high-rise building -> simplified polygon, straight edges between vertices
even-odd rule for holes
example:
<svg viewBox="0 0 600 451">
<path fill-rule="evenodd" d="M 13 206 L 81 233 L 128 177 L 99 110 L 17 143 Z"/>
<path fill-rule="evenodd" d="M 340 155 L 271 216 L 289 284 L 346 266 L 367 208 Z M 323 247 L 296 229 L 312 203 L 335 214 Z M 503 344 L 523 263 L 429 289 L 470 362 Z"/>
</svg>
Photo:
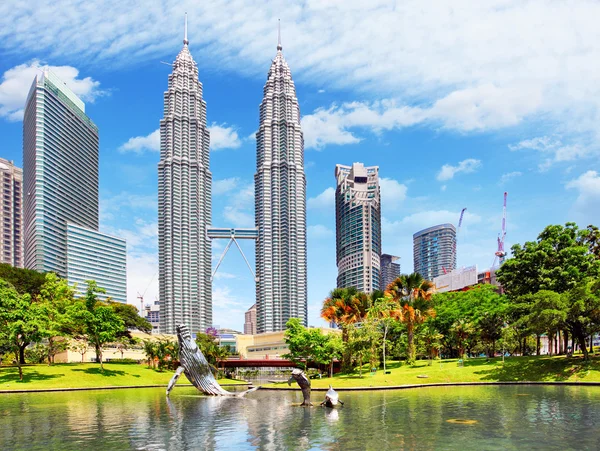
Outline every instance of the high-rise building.
<svg viewBox="0 0 600 451">
<path fill-rule="evenodd" d="M 24 196 L 24 249 L 25 267 L 44 272 L 53 271 L 63 278 L 67 276 L 67 222 L 98 231 L 99 216 L 98 205 L 99 163 L 98 128 L 85 113 L 85 104 L 51 71 L 45 69 L 35 78 L 27 98 L 23 126 Z"/>
<path fill-rule="evenodd" d="M 158 168 L 159 277 L 160 315 L 160 333 L 175 334 L 177 325 L 185 323 L 193 334 L 204 330 L 212 324 L 211 244 L 206 232 L 207 226 L 211 225 L 211 193 L 212 175 L 209 169 L 209 132 L 206 125 L 206 104 L 202 96 L 202 85 L 198 78 L 198 68 L 188 48 L 186 19 L 183 47 L 175 59 L 172 72 L 168 79 L 168 88 L 164 95 L 164 118 L 160 120 L 161 153 Z"/>
<path fill-rule="evenodd" d="M 395 262 L 400 259 L 400 257 L 387 254 L 381 254 L 381 283 L 380 290 L 384 291 L 389 285 L 392 282 L 401 274 L 401 268 L 400 264 Z"/>
<path fill-rule="evenodd" d="M 378 174 L 379 167 L 366 167 L 361 163 L 353 163 L 352 166 L 336 165 L 335 174 L 337 185 L 335 198 L 336 210 L 336 260 L 338 268 L 337 288 L 355 287 L 360 291 L 369 293 L 380 288 L 381 278 L 381 267 L 380 263 L 381 247 L 381 223 L 380 190 Z"/>
<path fill-rule="evenodd" d="M 254 335 L 257 333 L 257 329 L 256 324 L 257 326 L 256 315 L 256 303 L 252 307 L 245 312 L 244 334 L 249 334 Z"/>
<path fill-rule="evenodd" d="M 15 166 L 13 162 L 0 158 L 0 177 L 2 189 L 2 195 L 0 198 L 0 229 L 2 242 L 2 246 L 0 254 L 0 263 L 6 263 L 16 267 L 22 268 L 24 263 L 23 256 L 23 210 L 22 212 L 23 194 L 22 184 L 23 182 L 22 169 Z"/>
<path fill-rule="evenodd" d="M 304 169 L 304 145 L 298 100 L 290 69 L 283 55 L 280 38 L 276 55 L 272 62 L 264 88 L 264 95 L 260 108 L 260 124 L 256 134 L 257 152 L 257 171 L 255 175 L 255 221 L 258 232 L 256 248 L 256 268 L 257 332 L 261 333 L 283 330 L 289 318 L 298 318 L 307 325 L 307 253 L 306 230 L 306 183 Z"/>
<path fill-rule="evenodd" d="M 126 244 L 125 240 L 69 223 L 67 227 L 67 278 L 70 284 L 77 284 L 76 290 L 80 295 L 84 295 L 87 287 L 86 281 L 95 280 L 98 286 L 106 290 L 104 294 L 98 292 L 98 298 L 104 300 L 111 298 L 112 301 L 126 303 L 127 299 L 126 264 Z"/>
<path fill-rule="evenodd" d="M 77 293 L 85 292 L 87 280 L 95 280 L 99 287 L 106 289 L 107 293 L 99 298 L 111 297 L 114 301 L 126 302 L 126 256 L 125 241 L 98 232 L 99 214 L 98 208 L 99 158 L 98 128 L 85 113 L 85 104 L 54 74 L 46 68 L 35 79 L 28 95 L 23 122 L 24 200 L 24 253 L 25 267 L 44 272 L 52 271 L 72 284 L 77 284 Z"/>
<path fill-rule="evenodd" d="M 435 277 L 455 269 L 457 264 L 456 249 L 456 229 L 454 225 L 448 223 L 427 228 L 418 232 L 413 235 L 414 272 L 420 273 L 423 278 L 431 281 Z"/>
</svg>

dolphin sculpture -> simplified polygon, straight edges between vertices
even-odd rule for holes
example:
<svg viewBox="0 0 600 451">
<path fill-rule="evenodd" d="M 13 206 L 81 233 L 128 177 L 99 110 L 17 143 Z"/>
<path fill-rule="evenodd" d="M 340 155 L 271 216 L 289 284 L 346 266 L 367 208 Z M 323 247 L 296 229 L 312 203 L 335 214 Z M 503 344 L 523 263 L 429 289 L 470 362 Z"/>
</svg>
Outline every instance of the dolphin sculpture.
<svg viewBox="0 0 600 451">
<path fill-rule="evenodd" d="M 324 406 L 332 408 L 335 407 L 339 402 L 343 407 L 344 403 L 340 400 L 339 401 L 339 396 L 337 392 L 333 389 L 331 385 L 329 385 L 329 388 L 325 396 L 325 400 L 320 404 L 321 406 L 326 405 Z"/>
<path fill-rule="evenodd" d="M 187 326 L 183 325 L 176 326 L 179 346 L 179 356 L 180 364 L 168 385 L 166 392 L 167 397 L 181 375 L 183 373 L 192 384 L 200 391 L 208 395 L 221 396 L 242 397 L 251 392 L 256 390 L 261 387 L 255 387 L 245 391 L 236 393 L 228 392 L 221 387 L 215 378 L 208 362 L 189 333 Z"/>
<path fill-rule="evenodd" d="M 303 395 L 303 401 L 300 406 L 312 406 L 310 398 L 311 388 L 311 384 L 309 379 L 301 369 L 296 368 L 292 370 L 290 379 L 287 381 L 289 386 L 294 381 L 296 381 L 300 387 Z"/>
</svg>

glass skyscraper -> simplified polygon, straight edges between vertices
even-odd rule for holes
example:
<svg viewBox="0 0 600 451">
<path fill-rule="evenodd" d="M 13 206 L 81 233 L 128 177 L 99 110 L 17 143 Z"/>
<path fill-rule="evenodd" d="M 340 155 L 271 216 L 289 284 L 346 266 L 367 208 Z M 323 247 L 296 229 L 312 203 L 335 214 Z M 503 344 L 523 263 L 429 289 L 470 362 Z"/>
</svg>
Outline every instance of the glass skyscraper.
<svg viewBox="0 0 600 451">
<path fill-rule="evenodd" d="M 399 263 L 394 263 L 401 258 L 400 257 L 387 254 L 381 254 L 381 281 L 380 290 L 385 291 L 389 284 L 399 277 L 401 273 L 401 267 Z"/>
<path fill-rule="evenodd" d="M 456 249 L 456 229 L 454 225 L 448 223 L 427 228 L 418 232 L 413 235 L 413 245 L 414 271 L 420 274 L 425 279 L 432 281 L 434 277 L 444 274 L 444 270 L 449 272 L 455 269 L 457 264 Z"/>
<path fill-rule="evenodd" d="M 26 102 L 23 126 L 25 268 L 44 272 L 53 271 L 63 278 L 67 277 L 67 222 L 94 230 L 98 230 L 99 217 L 98 204 L 98 192 L 99 178 L 98 171 L 99 143 L 98 128 L 85 113 L 85 104 L 57 77 L 46 68 L 34 80 Z"/>
<path fill-rule="evenodd" d="M 206 104 L 202 97 L 202 85 L 198 78 L 198 68 L 188 49 L 187 18 L 183 46 L 173 64 L 173 70 L 168 79 L 168 88 L 164 95 L 164 116 L 160 123 L 161 153 L 158 168 L 159 278 L 160 310 L 160 333 L 174 334 L 178 324 L 186 324 L 192 333 L 203 332 L 212 325 L 211 243 L 206 230 L 211 224 L 211 191 L 212 175 L 209 169 L 209 132 L 206 126 Z"/>
<path fill-rule="evenodd" d="M 336 260 L 338 268 L 337 288 L 353 287 L 367 293 L 380 289 L 381 277 L 381 267 L 380 263 L 381 249 L 381 217 L 380 190 L 378 174 L 378 167 L 366 167 L 361 163 L 353 163 L 353 166 L 336 165 L 335 174 L 337 185 L 335 197 L 336 213 Z"/>
<path fill-rule="evenodd" d="M 113 238 L 107 243 L 107 236 L 98 232 L 99 139 L 97 127 L 85 113 L 85 104 L 51 71 L 44 69 L 35 79 L 28 95 L 23 123 L 24 199 L 24 234 L 25 264 L 27 268 L 43 272 L 53 271 L 72 284 L 77 284 L 77 293 L 82 294 L 86 288 L 85 280 L 94 280 L 108 292 L 99 298 L 111 297 L 114 301 L 126 302 L 126 253 L 124 240 Z"/>
<path fill-rule="evenodd" d="M 282 52 L 281 40 L 279 39 L 276 55 L 272 62 L 264 88 L 264 94 L 260 109 L 260 124 L 256 135 L 257 153 L 257 171 L 255 175 L 255 221 L 258 232 L 256 248 L 256 283 L 257 333 L 284 330 L 288 318 L 298 318 L 307 325 L 307 253 L 306 230 L 306 183 L 304 169 L 304 143 L 300 120 L 300 111 L 291 72 Z"/>
</svg>

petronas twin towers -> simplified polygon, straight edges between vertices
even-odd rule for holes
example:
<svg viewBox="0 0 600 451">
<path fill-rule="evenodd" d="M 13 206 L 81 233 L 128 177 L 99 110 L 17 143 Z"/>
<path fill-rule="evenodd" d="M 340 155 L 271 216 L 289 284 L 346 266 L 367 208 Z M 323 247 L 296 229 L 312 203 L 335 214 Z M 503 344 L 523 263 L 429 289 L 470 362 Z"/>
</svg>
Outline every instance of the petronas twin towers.
<svg viewBox="0 0 600 451">
<path fill-rule="evenodd" d="M 209 169 L 209 132 L 207 128 L 206 104 L 202 97 L 202 85 L 198 79 L 198 68 L 188 49 L 186 20 L 184 45 L 173 65 L 164 99 L 164 117 L 160 122 L 161 156 L 158 168 L 160 328 L 162 333 L 175 333 L 176 324 L 185 324 L 194 332 L 203 331 L 212 324 L 211 244 L 206 231 L 211 225 L 211 197 L 212 175 Z M 284 330 L 286 321 L 292 317 L 300 318 L 306 325 L 307 311 L 306 194 L 306 184 L 303 159 L 303 139 L 298 102 L 290 69 L 283 56 L 280 38 L 269 72 L 260 109 L 260 121 L 257 135 L 257 170 L 255 176 L 255 222 L 258 233 L 256 248 L 256 278 L 257 332 Z"/>
</svg>

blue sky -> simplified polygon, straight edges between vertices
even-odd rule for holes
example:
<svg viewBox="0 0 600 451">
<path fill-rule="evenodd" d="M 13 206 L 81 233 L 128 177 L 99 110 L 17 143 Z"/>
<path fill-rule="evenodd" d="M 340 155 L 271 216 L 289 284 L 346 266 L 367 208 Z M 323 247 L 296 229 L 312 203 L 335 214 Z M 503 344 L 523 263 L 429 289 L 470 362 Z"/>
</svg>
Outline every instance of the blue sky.
<svg viewBox="0 0 600 451">
<path fill-rule="evenodd" d="M 276 49 L 277 19 L 281 18 L 284 53 L 293 73 L 303 118 L 308 202 L 309 324 L 320 324 L 319 307 L 336 280 L 333 195 L 335 163 L 379 165 L 382 181 L 383 251 L 401 256 L 402 272 L 412 271 L 412 233 L 440 222 L 457 222 L 461 208 L 468 207 L 458 245 L 459 265 L 491 266 L 501 219 L 503 191 L 508 191 L 508 245 L 534 239 L 546 224 L 576 221 L 582 226 L 600 222 L 599 128 L 600 86 L 600 33 L 594 18 L 600 17 L 600 4 L 590 1 L 457 1 L 450 3 L 414 1 L 330 1 L 274 2 L 214 0 L 207 5 L 189 1 L 138 2 L 62 0 L 34 5 L 10 0 L 0 3 L 0 156 L 22 163 L 22 107 L 37 66 L 48 64 L 86 103 L 86 112 L 100 128 L 101 229 L 128 239 L 128 300 L 137 305 L 136 294 L 146 290 L 146 301 L 153 301 L 157 293 L 157 131 L 170 67 L 160 62 L 172 62 L 182 46 L 183 14 L 188 11 L 190 49 L 199 67 L 211 130 L 211 168 L 213 175 L 213 225 L 250 227 L 253 223 L 254 134 L 266 74 Z M 243 313 L 254 301 L 254 281 L 234 248 L 222 265 L 214 285 L 214 324 L 242 329 Z M 216 242 L 213 255 L 217 260 L 225 242 Z M 253 264 L 254 244 L 243 244 Z"/>
</svg>

